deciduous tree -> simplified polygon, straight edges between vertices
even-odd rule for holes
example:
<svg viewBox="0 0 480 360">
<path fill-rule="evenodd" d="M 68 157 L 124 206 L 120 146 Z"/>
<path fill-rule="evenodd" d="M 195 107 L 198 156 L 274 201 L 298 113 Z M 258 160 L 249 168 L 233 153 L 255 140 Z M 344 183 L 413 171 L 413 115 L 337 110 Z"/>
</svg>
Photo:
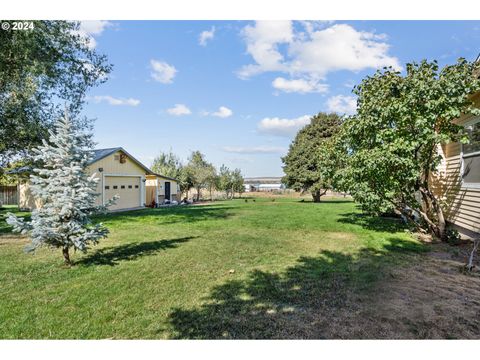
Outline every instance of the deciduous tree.
<svg viewBox="0 0 480 360">
<path fill-rule="evenodd" d="M 341 122 L 341 118 L 336 114 L 319 113 L 311 118 L 311 122 L 299 131 L 291 144 L 287 155 L 282 158 L 284 165 L 283 169 L 285 174 L 283 181 L 290 187 L 297 191 L 310 191 L 314 202 L 319 202 L 321 197 L 332 186 L 331 179 L 327 177 L 327 173 L 322 171 L 323 161 L 328 160 L 321 156 L 320 150 L 322 145 L 329 139 L 338 132 Z"/>
<path fill-rule="evenodd" d="M 446 66 L 440 71 L 436 61 L 407 64 L 405 75 L 388 67 L 366 78 L 353 91 L 358 97 L 357 114 L 349 118 L 345 123 L 345 150 L 349 155 L 346 160 L 346 166 L 340 170 L 340 175 L 344 180 L 345 189 L 368 211 L 379 212 L 392 209 L 415 223 L 418 227 L 429 231 L 439 238 L 444 238 L 446 222 L 442 207 L 442 200 L 432 189 L 431 177 L 436 175 L 441 159 L 438 149 L 440 145 L 453 141 L 467 141 L 465 130 L 452 122 L 462 114 L 480 114 L 470 99 L 471 94 L 480 90 L 480 80 L 474 75 L 478 69 L 478 64 L 468 62 L 461 58 L 455 65 Z"/>
<path fill-rule="evenodd" d="M 41 144 L 43 139 L 48 137 L 48 130 L 53 128 L 54 119 L 60 118 L 66 102 L 71 120 L 82 122 L 78 116 L 85 99 L 86 90 L 105 81 L 111 68 L 105 56 L 99 54 L 89 46 L 90 40 L 79 33 L 79 22 L 55 21 L 33 21 L 33 29 L 20 31 L 8 30 L 0 30 L 0 167 L 4 167 L 10 162 L 30 154 L 32 148 Z"/>
</svg>

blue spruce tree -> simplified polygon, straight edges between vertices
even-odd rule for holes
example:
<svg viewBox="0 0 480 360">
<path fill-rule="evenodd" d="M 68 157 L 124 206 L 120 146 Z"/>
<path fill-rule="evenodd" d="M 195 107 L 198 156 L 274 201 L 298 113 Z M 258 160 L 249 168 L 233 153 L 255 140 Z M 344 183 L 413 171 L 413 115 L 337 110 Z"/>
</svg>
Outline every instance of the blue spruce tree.
<svg viewBox="0 0 480 360">
<path fill-rule="evenodd" d="M 32 251 L 41 246 L 48 246 L 62 249 L 64 260 L 67 265 L 71 264 L 69 251 L 72 248 L 86 253 L 89 244 L 97 244 L 100 239 L 107 236 L 109 230 L 102 224 L 92 224 L 90 217 L 93 213 L 106 210 L 107 206 L 111 205 L 116 199 L 110 200 L 106 206 L 96 206 L 95 201 L 97 196 L 96 189 L 97 177 L 87 175 L 86 168 L 93 155 L 91 151 L 85 149 L 85 144 L 91 143 L 91 134 L 87 134 L 78 129 L 69 119 L 67 115 L 56 123 L 55 131 L 50 132 L 49 142 L 43 140 L 43 144 L 34 150 L 34 159 L 36 163 L 41 164 L 30 177 L 32 194 L 41 201 L 42 206 L 32 211 L 31 222 L 8 213 L 7 223 L 13 226 L 13 230 L 30 236 L 32 243 L 27 249 Z"/>
</svg>

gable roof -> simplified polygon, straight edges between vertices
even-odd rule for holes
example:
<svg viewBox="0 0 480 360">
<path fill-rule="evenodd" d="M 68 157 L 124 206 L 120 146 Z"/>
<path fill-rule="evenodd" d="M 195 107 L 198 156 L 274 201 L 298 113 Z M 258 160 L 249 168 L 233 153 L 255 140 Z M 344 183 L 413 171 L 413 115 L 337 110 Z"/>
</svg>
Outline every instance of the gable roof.
<svg viewBox="0 0 480 360">
<path fill-rule="evenodd" d="M 170 178 L 153 172 L 130 154 L 126 150 L 121 147 L 117 147 L 113 148 L 97 149 L 90 151 L 93 153 L 93 157 L 91 161 L 87 164 L 90 165 L 118 151 L 122 151 L 131 159 L 135 162 L 142 168 L 146 171 L 146 173 L 150 175 L 154 175 L 177 181 L 178 180 Z M 24 166 L 12 169 L 6 172 L 8 174 L 27 174 L 33 172 L 33 168 L 30 166 Z"/>
<path fill-rule="evenodd" d="M 117 148 L 96 149 L 92 151 L 94 156 L 93 155 L 93 159 L 89 162 L 89 166 L 90 165 L 114 153 L 118 151 L 122 151 L 124 153 L 146 171 L 147 174 L 154 174 L 149 168 L 144 165 L 130 154 L 124 149 L 121 147 L 115 147 Z"/>
<path fill-rule="evenodd" d="M 92 160 L 88 163 L 90 164 L 94 163 L 122 149 L 121 147 L 117 147 L 113 148 L 97 149 L 92 150 L 93 156 Z"/>
</svg>

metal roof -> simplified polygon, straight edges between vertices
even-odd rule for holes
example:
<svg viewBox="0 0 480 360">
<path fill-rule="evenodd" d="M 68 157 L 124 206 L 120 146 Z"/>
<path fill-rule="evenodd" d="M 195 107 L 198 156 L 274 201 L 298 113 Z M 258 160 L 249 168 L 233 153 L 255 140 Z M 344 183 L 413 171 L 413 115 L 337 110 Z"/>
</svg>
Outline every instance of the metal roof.
<svg viewBox="0 0 480 360">
<path fill-rule="evenodd" d="M 116 148 L 112 148 L 98 149 L 92 150 L 93 156 L 92 160 L 88 163 L 91 164 L 100 160 L 120 150 L 124 150 L 120 147 L 114 147 Z"/>
</svg>

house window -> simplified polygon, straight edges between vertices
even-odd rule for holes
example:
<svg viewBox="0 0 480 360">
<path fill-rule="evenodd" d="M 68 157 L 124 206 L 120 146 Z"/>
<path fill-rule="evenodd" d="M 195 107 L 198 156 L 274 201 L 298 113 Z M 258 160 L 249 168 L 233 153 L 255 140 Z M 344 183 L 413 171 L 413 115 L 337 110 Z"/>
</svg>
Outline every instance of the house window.
<svg viewBox="0 0 480 360">
<path fill-rule="evenodd" d="M 137 185 L 135 185 L 135 189 L 138 189 L 140 187 Z"/>
<path fill-rule="evenodd" d="M 106 185 L 105 188 L 105 190 L 109 190 L 110 188 L 110 186 Z"/>
<path fill-rule="evenodd" d="M 470 142 L 468 144 L 464 144 L 462 148 L 462 182 L 464 186 L 480 187 L 480 118 L 477 118 L 467 124 L 466 128 Z"/>
<path fill-rule="evenodd" d="M 132 189 L 132 185 L 128 185 L 128 188 L 131 189 Z"/>
<path fill-rule="evenodd" d="M 125 189 L 125 185 L 121 185 L 121 189 Z"/>
<path fill-rule="evenodd" d="M 114 184 L 113 189 L 118 189 L 118 187 L 119 186 L 115 185 Z"/>
</svg>

